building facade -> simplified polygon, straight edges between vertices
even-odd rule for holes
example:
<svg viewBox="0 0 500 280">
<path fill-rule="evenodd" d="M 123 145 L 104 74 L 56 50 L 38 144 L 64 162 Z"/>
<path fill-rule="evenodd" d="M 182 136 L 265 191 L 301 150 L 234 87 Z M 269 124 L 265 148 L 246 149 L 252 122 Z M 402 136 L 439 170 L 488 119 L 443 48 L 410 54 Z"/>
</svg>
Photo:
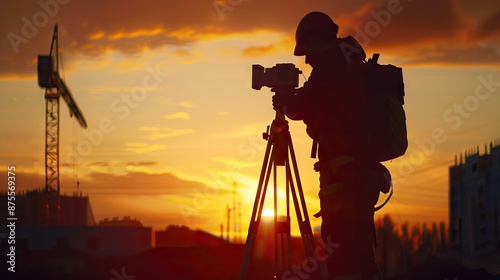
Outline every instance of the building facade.
<svg viewBox="0 0 500 280">
<path fill-rule="evenodd" d="M 218 237 L 204 231 L 198 230 L 194 231 L 185 226 L 180 226 L 170 225 L 164 230 L 155 231 L 155 247 L 181 247 L 204 246 L 213 246 L 224 245 L 228 244 L 228 242 Z"/>
<path fill-rule="evenodd" d="M 139 220 L 126 216 L 122 219 L 115 217 L 111 219 L 105 219 L 96 224 L 89 197 L 77 192 L 73 196 L 59 195 L 49 195 L 41 189 L 37 190 L 19 191 L 15 197 L 15 215 L 16 219 L 15 226 L 15 233 L 16 243 L 28 251 L 44 251 L 56 248 L 70 248 L 82 253 L 105 256 L 125 256 L 141 253 L 152 248 L 152 227 L 144 227 Z M 5 226 L 4 229 L 0 229 L 0 250 L 8 243 L 3 240 L 9 235 Z M 6 210 L 8 201 L 6 192 L 0 192 L 0 205 Z M 8 217 L 8 211 L 0 211 L 0 219 L 6 221 Z M 55 221 L 55 225 L 47 225 L 47 217 Z M 52 198 L 56 198 L 55 203 L 47 203 Z M 56 209 L 49 208 L 55 205 Z"/>
<path fill-rule="evenodd" d="M 35 190 L 21 191 L 17 192 L 15 198 L 15 216 L 17 219 L 16 226 L 43 226 L 47 225 L 47 216 L 51 216 L 50 220 L 55 220 L 52 225 L 69 226 L 95 226 L 96 224 L 89 197 L 81 194 L 83 193 L 75 193 L 71 196 L 63 195 L 49 195 L 39 188 L 39 190 Z M 0 194 L 0 208 L 7 209 L 8 200 L 7 192 L 3 190 Z M 7 211 L 0 211 L 0 220 L 6 221 L 7 217 Z M 54 199 L 55 203 L 48 203 L 48 199 Z M 56 209 L 50 209 L 51 205 L 56 207 Z"/>
<path fill-rule="evenodd" d="M 496 253 L 500 251 L 500 141 L 486 146 L 484 154 L 480 154 L 479 148 L 472 149 L 455 159 L 455 164 L 449 168 L 449 246 L 460 258 L 473 257 L 479 257 Z"/>
</svg>

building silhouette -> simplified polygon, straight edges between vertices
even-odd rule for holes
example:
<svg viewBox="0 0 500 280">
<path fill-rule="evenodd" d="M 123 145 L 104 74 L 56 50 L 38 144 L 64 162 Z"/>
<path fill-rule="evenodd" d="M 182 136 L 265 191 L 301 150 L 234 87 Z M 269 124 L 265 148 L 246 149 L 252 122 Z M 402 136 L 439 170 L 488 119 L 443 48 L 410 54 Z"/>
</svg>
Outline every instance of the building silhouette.
<svg viewBox="0 0 500 280">
<path fill-rule="evenodd" d="M 118 227 L 143 227 L 143 223 L 136 219 L 133 219 L 129 216 L 124 216 L 123 219 L 119 219 L 119 217 L 115 217 L 111 218 L 113 219 L 105 218 L 98 223 L 99 226 Z"/>
<path fill-rule="evenodd" d="M 182 247 L 205 246 L 214 246 L 225 245 L 229 243 L 223 239 L 201 230 L 192 230 L 185 226 L 169 225 L 165 230 L 161 230 L 155 231 L 155 247 Z"/>
<path fill-rule="evenodd" d="M 484 154 L 480 154 L 478 147 L 469 150 L 455 158 L 455 164 L 449 168 L 449 246 L 460 261 L 479 267 L 485 267 L 499 255 L 500 247 L 500 142 L 485 145 Z"/>
<path fill-rule="evenodd" d="M 49 251 L 56 248 L 65 248 L 88 254 L 103 256 L 113 255 L 118 256 L 133 255 L 152 249 L 152 228 L 143 226 L 141 222 L 126 216 L 122 219 L 115 217 L 111 219 L 105 219 L 96 224 L 89 197 L 76 192 L 71 196 L 63 195 L 51 196 L 42 190 L 36 190 L 20 191 L 15 195 L 15 219 L 15 228 L 16 242 L 19 248 L 31 251 Z M 3 240 L 10 234 L 5 226 L 4 229 L 0 229 L 0 249 L 5 250 L 9 244 Z M 0 206 L 7 210 L 7 192 L 0 192 Z M 8 211 L 0 211 L 0 219 L 6 221 L 8 217 Z M 57 220 L 57 225 L 47 224 L 48 215 Z M 50 205 L 57 205 L 57 210 L 51 212 Z M 56 203 L 48 203 L 48 198 L 52 200 L 56 196 Z"/>
<path fill-rule="evenodd" d="M 16 192 L 15 201 L 16 208 L 15 215 L 18 226 L 47 226 L 47 215 L 55 216 L 57 213 L 57 224 L 63 226 L 95 226 L 96 224 L 89 197 L 76 192 L 71 195 L 61 195 L 55 196 L 57 201 L 53 204 L 48 203 L 48 198 L 52 199 L 55 197 L 49 195 L 41 189 L 28 190 Z M 0 206 L 4 207 L 1 209 L 7 209 L 7 204 L 8 200 L 6 190 L 0 193 Z M 0 211 L 0 219 L 7 220 L 7 211 Z M 57 205 L 57 210 L 49 209 L 51 205 Z"/>
</svg>

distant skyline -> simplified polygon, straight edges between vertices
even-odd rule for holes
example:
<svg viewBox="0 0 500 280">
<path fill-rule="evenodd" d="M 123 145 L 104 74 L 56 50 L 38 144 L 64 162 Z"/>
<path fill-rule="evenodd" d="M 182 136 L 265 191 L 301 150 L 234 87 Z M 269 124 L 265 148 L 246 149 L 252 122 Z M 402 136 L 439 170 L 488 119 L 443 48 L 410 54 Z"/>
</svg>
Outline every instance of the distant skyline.
<svg viewBox="0 0 500 280">
<path fill-rule="evenodd" d="M 6 176 L 7 166 L 15 164 L 19 189 L 40 188 L 44 183 L 45 102 L 43 89 L 38 87 L 36 73 L 36 55 L 48 53 L 54 24 L 58 23 L 61 54 L 61 75 L 71 90 L 88 123 L 86 131 L 81 129 L 61 101 L 60 145 L 61 193 L 70 194 L 78 189 L 89 196 L 97 220 L 115 216 L 131 216 L 156 229 L 164 229 L 168 224 L 184 225 L 218 234 L 220 223 L 225 224 L 226 207 L 232 205 L 235 184 L 242 211 L 242 231 L 246 234 L 266 143 L 260 136 L 274 117 L 269 89 L 251 90 L 251 64 L 260 64 L 270 67 L 277 63 L 289 62 L 297 65 L 308 78 L 311 70 L 302 57 L 293 57 L 295 29 L 301 18 L 310 11 L 319 10 L 329 14 L 339 26 L 339 36 L 355 35 L 369 56 L 376 52 L 381 54 L 380 63 L 403 67 L 409 146 L 406 155 L 386 164 L 394 178 L 395 193 L 388 205 L 375 216 L 390 214 L 396 224 L 448 221 L 448 167 L 454 163 L 455 156 L 478 145 L 482 154 L 484 145 L 500 138 L 498 109 L 500 105 L 500 2 L 484 0 L 354 1 L 345 2 L 319 1 L 131 1 L 109 2 L 95 1 L 37 0 L 0 2 L 0 94 L 0 163 L 4 170 L 0 172 L 0 179 Z M 311 169 L 315 160 L 309 158 L 311 143 L 302 122 L 292 122 L 290 127 L 310 215 L 319 210 L 318 175 Z M 322 221 L 311 217 L 313 227 Z M 273 202 L 270 192 L 266 201 Z"/>
</svg>

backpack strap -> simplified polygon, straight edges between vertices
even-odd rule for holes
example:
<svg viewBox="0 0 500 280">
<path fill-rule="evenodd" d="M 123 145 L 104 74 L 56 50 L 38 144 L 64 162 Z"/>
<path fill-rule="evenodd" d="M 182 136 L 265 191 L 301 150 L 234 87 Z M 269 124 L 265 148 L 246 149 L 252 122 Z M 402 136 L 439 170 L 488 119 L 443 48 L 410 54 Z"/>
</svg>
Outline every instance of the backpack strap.
<svg viewBox="0 0 500 280">
<path fill-rule="evenodd" d="M 388 202 L 392 196 L 393 194 L 393 187 L 391 186 L 390 192 L 388 197 L 387 198 L 381 205 L 374 207 L 374 210 L 375 212 L 378 211 L 384 207 Z"/>
<path fill-rule="evenodd" d="M 318 145 L 318 140 L 314 139 L 313 139 L 311 151 L 311 158 L 315 159 L 317 155 Z"/>
</svg>

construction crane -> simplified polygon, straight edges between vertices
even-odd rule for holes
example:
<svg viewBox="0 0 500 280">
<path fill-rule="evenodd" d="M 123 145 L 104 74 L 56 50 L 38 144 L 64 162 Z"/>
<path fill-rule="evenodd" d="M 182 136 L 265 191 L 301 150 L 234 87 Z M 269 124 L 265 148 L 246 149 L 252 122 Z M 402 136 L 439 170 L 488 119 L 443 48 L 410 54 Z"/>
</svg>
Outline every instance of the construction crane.
<svg viewBox="0 0 500 280">
<path fill-rule="evenodd" d="M 60 218 L 60 205 L 59 201 L 60 195 L 60 178 L 59 165 L 60 161 L 59 154 L 59 137 L 60 133 L 59 126 L 59 118 L 60 112 L 59 101 L 60 95 L 64 99 L 70 111 L 70 116 L 74 116 L 82 128 L 87 128 L 87 123 L 81 111 L 64 81 L 60 76 L 59 71 L 58 27 L 56 23 L 54 30 L 49 55 L 38 55 L 38 83 L 40 87 L 45 88 L 46 111 L 45 116 L 46 123 L 45 142 L 45 187 L 44 191 L 46 196 L 46 214 L 45 219 L 46 225 L 58 225 Z"/>
</svg>

